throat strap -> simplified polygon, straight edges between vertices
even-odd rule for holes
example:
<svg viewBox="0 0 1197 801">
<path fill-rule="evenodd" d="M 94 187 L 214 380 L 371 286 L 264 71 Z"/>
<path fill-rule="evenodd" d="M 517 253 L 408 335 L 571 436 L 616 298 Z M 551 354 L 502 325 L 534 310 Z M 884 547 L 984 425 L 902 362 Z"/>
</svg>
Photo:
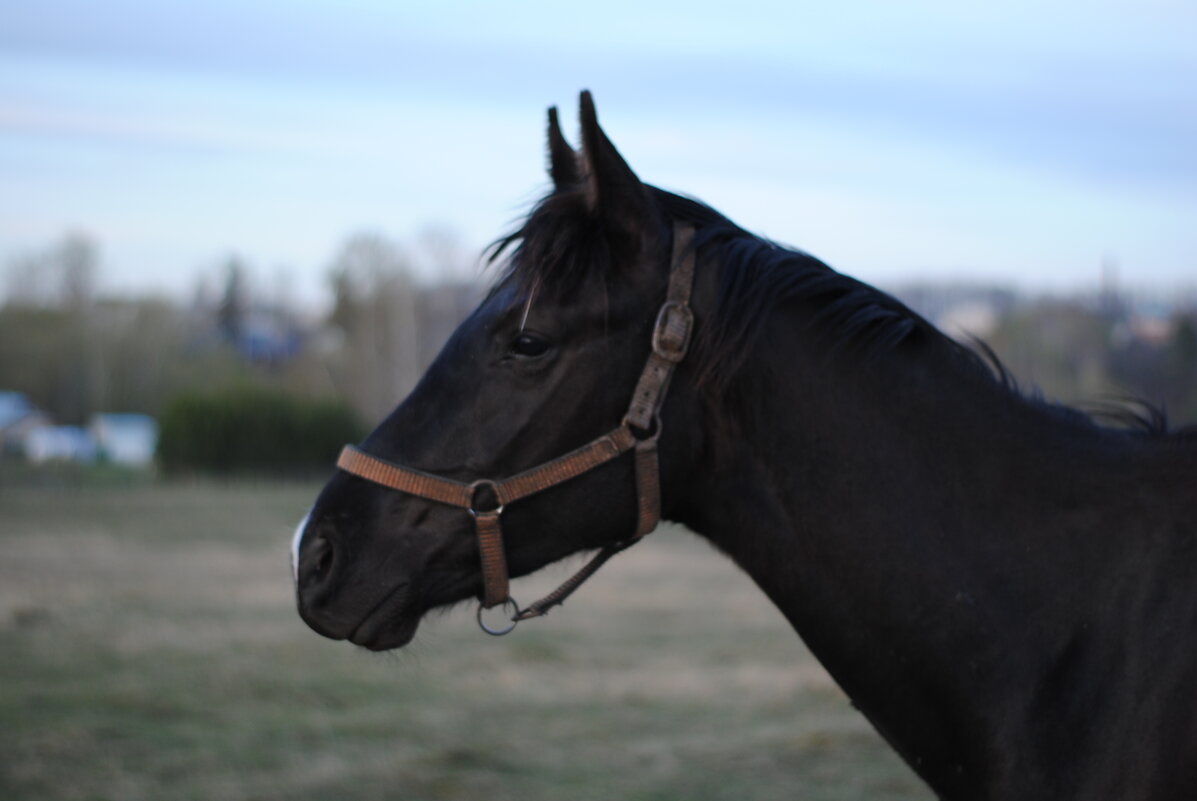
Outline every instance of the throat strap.
<svg viewBox="0 0 1197 801">
<path fill-rule="evenodd" d="M 662 430 L 661 409 L 674 371 L 688 350 L 694 324 L 690 301 L 694 277 L 693 227 L 676 223 L 673 233 L 673 249 L 667 298 L 659 310 L 652 337 L 652 347 L 633 394 L 627 413 L 617 428 L 568 453 L 503 480 L 480 479 L 469 483 L 403 466 L 375 457 L 350 444 L 344 447 L 336 463 L 340 469 L 380 485 L 468 511 L 474 517 L 483 575 L 482 608 L 511 604 L 515 610 L 512 623 L 543 615 L 552 607 L 560 604 L 615 554 L 633 544 L 656 528 L 661 516 L 660 475 L 657 443 Z M 617 458 L 633 449 L 637 502 L 637 526 L 631 537 L 603 547 L 590 561 L 549 595 L 521 610 L 510 598 L 508 574 L 500 521 L 504 506 L 572 479 Z M 487 508 L 479 508 L 480 497 L 488 489 L 492 497 L 486 499 Z M 501 634 L 511 630 L 492 630 L 483 625 L 488 633 Z"/>
</svg>

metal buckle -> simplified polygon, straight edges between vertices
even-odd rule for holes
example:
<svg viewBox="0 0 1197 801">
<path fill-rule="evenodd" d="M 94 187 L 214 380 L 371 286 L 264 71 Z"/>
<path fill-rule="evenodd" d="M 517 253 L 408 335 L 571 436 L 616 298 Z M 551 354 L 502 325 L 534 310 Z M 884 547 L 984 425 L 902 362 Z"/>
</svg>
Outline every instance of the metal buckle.
<svg viewBox="0 0 1197 801">
<path fill-rule="evenodd" d="M 683 360 L 689 346 L 694 319 L 692 309 L 685 302 L 669 300 L 665 302 L 659 310 L 652 337 L 652 348 L 654 353 L 670 362 L 677 363 Z"/>
</svg>

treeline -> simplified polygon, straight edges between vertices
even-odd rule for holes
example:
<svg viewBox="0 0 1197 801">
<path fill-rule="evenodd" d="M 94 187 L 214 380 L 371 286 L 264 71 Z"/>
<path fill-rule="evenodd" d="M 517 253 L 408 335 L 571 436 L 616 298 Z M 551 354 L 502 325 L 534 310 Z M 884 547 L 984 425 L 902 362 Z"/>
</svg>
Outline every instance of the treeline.
<svg viewBox="0 0 1197 801">
<path fill-rule="evenodd" d="M 1023 306 L 1000 318 L 987 340 L 1023 386 L 1036 388 L 1046 396 L 1085 408 L 1139 401 L 1148 403 L 1165 412 L 1174 426 L 1197 423 L 1197 308 L 1158 309 L 1144 315 L 1120 303 L 1091 305 L 1054 299 Z"/>
<path fill-rule="evenodd" d="M 142 412 L 160 419 L 160 463 L 175 470 L 276 470 L 328 464 L 342 443 L 355 440 L 406 396 L 458 322 L 475 306 L 482 292 L 475 272 L 449 236 L 442 233 L 405 245 L 375 234 L 350 236 L 330 261 L 326 272 L 331 303 L 323 312 L 303 312 L 256 290 L 251 266 L 234 256 L 222 266 L 219 290 L 198 291 L 190 303 L 97 296 L 98 248 L 84 236 L 69 235 L 45 250 L 9 264 L 5 303 L 0 308 L 0 390 L 17 390 L 60 423 L 82 424 L 97 412 Z M 978 307 L 990 318 L 980 331 L 1022 385 L 1069 404 L 1137 397 L 1167 409 L 1174 424 L 1197 422 L 1197 303 L 1145 311 L 1116 296 L 1031 301 L 1012 292 L 984 291 L 961 297 L 945 288 L 897 293 L 929 317 L 942 322 L 949 308 Z M 419 273 L 453 276 L 458 280 L 433 284 L 416 280 Z"/>
<path fill-rule="evenodd" d="M 1029 297 L 1008 289 L 961 286 L 911 285 L 893 288 L 893 293 L 952 335 L 967 341 L 977 335 L 989 345 L 1023 390 L 1086 410 L 1128 408 L 1144 402 L 1166 413 L 1173 426 L 1197 423 L 1197 292 L 1155 298 L 1106 287 L 1099 292 L 1063 297 Z"/>
<path fill-rule="evenodd" d="M 369 421 L 377 421 L 406 395 L 458 322 L 478 302 L 479 283 L 461 278 L 474 273 L 448 235 L 426 235 L 409 247 L 374 233 L 351 236 L 329 262 L 326 275 L 333 304 L 323 312 L 292 308 L 282 299 L 265 297 L 255 286 L 252 266 L 233 256 L 222 265 L 218 292 L 198 290 L 189 303 L 143 298 L 107 298 L 95 293 L 99 249 L 85 237 L 73 234 L 44 250 L 8 265 L 5 305 L 0 306 L 0 390 L 20 391 L 58 423 L 83 425 L 97 412 L 141 412 L 160 419 L 159 458 L 165 468 L 228 471 L 242 468 L 272 471 L 316 463 L 327 465 L 342 443 L 361 438 Z M 450 275 L 458 280 L 433 284 L 416 280 L 415 264 L 434 260 L 430 272 Z"/>
</svg>

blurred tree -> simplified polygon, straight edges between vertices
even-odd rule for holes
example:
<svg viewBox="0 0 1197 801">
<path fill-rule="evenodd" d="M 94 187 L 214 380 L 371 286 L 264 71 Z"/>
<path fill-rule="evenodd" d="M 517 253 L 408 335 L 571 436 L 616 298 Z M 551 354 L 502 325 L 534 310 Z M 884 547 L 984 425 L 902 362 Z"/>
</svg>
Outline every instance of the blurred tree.
<svg viewBox="0 0 1197 801">
<path fill-rule="evenodd" d="M 1178 313 L 1167 326 L 1170 333 L 1165 341 L 1137 330 L 1130 312 L 1120 304 L 1113 313 L 1091 309 L 1077 302 L 1052 301 L 1026 305 L 1003 317 L 988 339 L 1005 364 L 1023 384 L 1042 392 L 1047 398 L 1083 407 L 1096 403 L 1140 400 L 1166 410 L 1173 426 L 1197 422 L 1197 316 Z"/>
<path fill-rule="evenodd" d="M 413 280 L 410 260 L 398 245 L 378 234 L 360 233 L 348 238 L 329 267 L 329 278 L 335 301 L 328 319 L 342 334 L 341 345 L 329 368 L 339 389 L 348 395 L 359 414 L 368 419 L 377 419 L 386 413 L 408 393 L 418 379 L 421 370 L 418 307 L 419 292 Z"/>
<path fill-rule="evenodd" d="M 94 302 L 96 276 L 98 268 L 98 247 L 92 239 L 81 233 L 76 232 L 66 235 L 58 247 L 56 255 L 60 272 L 60 304 L 68 308 L 75 309 L 86 309 Z"/>
<path fill-rule="evenodd" d="M 0 389 L 19 390 L 61 422 L 84 423 L 98 411 L 137 411 L 158 415 L 169 397 L 232 386 L 271 389 L 304 400 L 340 394 L 364 417 L 377 420 L 408 393 L 444 338 L 475 303 L 478 294 L 476 286 L 417 286 L 408 256 L 398 245 L 378 235 L 360 234 L 348 239 L 329 268 L 334 303 L 325 326 L 302 325 L 288 305 L 284 289 L 274 307 L 250 307 L 250 269 L 240 258 L 229 258 L 223 266 L 223 291 L 213 292 L 201 283 L 186 306 L 160 299 L 94 298 L 99 250 L 88 238 L 71 234 L 44 250 L 15 260 L 7 268 L 9 296 L 0 308 Z M 248 358 L 242 339 L 253 331 L 254 321 L 276 323 L 297 344 L 284 358 L 267 362 Z M 440 241 L 439 258 L 453 260 L 457 251 L 446 234 Z"/>
<path fill-rule="evenodd" d="M 93 405 L 92 388 L 89 384 L 91 371 L 88 365 L 90 331 L 87 318 L 71 310 L 9 303 L 0 313 L 0 388 L 22 391 L 62 421 L 72 423 L 83 422 Z"/>
<path fill-rule="evenodd" d="M 1167 346 L 1166 366 L 1168 393 L 1167 402 L 1175 418 L 1197 423 L 1197 311 L 1177 316 L 1174 321 L 1173 331 Z"/>
<path fill-rule="evenodd" d="M 1013 374 L 1026 386 L 1036 388 L 1049 398 L 1072 404 L 1114 394 L 1119 390 L 1111 377 L 1107 364 L 1113 320 L 1076 302 L 1050 301 L 1017 308 L 1000 320 L 987 340 Z"/>
<path fill-rule="evenodd" d="M 99 259 L 97 246 L 91 238 L 81 232 L 70 232 L 46 249 L 14 260 L 7 269 L 8 294 L 6 308 L 13 310 L 0 324 L 0 376 L 10 376 L 7 386 L 29 392 L 65 422 L 82 422 L 95 404 L 104 375 L 95 358 L 96 339 L 93 309 L 95 285 Z"/>
<path fill-rule="evenodd" d="M 44 250 L 17 257 L 6 268 L 6 296 L 8 304 L 32 307 L 51 307 L 84 308 L 94 300 L 96 278 L 99 264 L 99 250 L 94 240 L 85 233 L 74 231 L 65 234 L 56 242 Z"/>
<path fill-rule="evenodd" d="M 236 256 L 232 256 L 226 264 L 225 271 L 226 275 L 224 292 L 217 310 L 217 322 L 219 331 L 226 341 L 236 344 L 241 338 L 249 303 L 246 270 L 242 261 Z"/>
</svg>

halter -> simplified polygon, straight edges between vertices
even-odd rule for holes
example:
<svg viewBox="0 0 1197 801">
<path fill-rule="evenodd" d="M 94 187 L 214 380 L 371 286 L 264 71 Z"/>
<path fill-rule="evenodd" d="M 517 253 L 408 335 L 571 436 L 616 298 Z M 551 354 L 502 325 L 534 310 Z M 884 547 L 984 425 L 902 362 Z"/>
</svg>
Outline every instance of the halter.
<svg viewBox="0 0 1197 801">
<path fill-rule="evenodd" d="M 466 483 L 402 466 L 372 456 L 352 445 L 345 446 L 336 463 L 340 469 L 386 487 L 466 510 L 473 517 L 479 543 L 484 589 L 477 620 L 485 632 L 496 635 L 509 633 L 519 621 L 542 616 L 552 607 L 560 604 L 615 554 L 627 548 L 655 529 L 660 519 L 660 478 L 657 442 L 661 432 L 660 412 L 675 366 L 682 361 L 688 349 L 694 321 L 690 300 L 694 276 L 693 227 L 676 223 L 667 297 L 658 312 L 651 340 L 652 348 L 636 386 L 627 412 L 618 427 L 575 450 L 503 480 L 481 479 Z M 638 522 L 632 537 L 603 547 L 592 559 L 554 591 L 522 610 L 511 597 L 500 520 L 503 510 L 512 503 L 593 470 L 633 450 L 638 501 Z M 482 611 L 501 605 L 512 608 L 509 627 L 489 628 L 482 618 Z"/>
</svg>

